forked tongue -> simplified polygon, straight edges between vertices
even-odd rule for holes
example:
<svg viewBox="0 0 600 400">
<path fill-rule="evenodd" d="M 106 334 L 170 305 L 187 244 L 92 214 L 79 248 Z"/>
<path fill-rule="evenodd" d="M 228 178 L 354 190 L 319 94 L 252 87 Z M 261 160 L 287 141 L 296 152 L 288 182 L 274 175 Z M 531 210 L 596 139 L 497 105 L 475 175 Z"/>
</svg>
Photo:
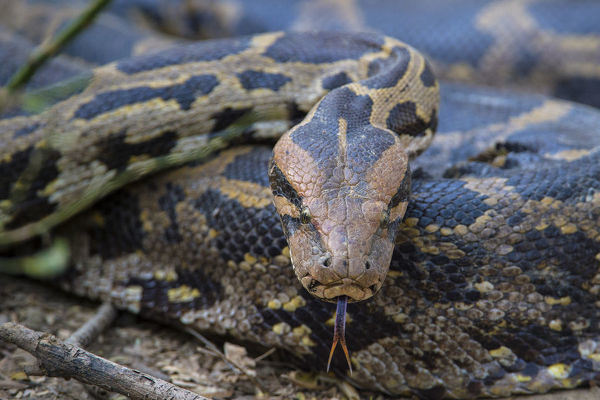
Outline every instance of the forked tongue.
<svg viewBox="0 0 600 400">
<path fill-rule="evenodd" d="M 350 374 L 352 374 L 352 367 L 348 350 L 346 345 L 345 336 L 345 326 L 346 316 L 347 300 L 347 296 L 339 296 L 337 303 L 336 317 L 334 329 L 334 334 L 333 341 L 329 356 L 327 367 L 327 373 L 329 370 L 331 361 L 336 347 L 339 342 L 344 352 L 349 368 Z"/>
</svg>

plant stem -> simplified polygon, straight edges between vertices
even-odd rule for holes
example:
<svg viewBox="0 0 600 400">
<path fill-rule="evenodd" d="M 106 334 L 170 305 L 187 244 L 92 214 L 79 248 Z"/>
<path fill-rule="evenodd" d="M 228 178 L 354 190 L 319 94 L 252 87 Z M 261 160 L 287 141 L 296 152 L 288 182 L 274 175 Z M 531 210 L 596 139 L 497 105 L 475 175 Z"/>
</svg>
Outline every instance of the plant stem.
<svg viewBox="0 0 600 400">
<path fill-rule="evenodd" d="M 49 59 L 57 53 L 69 42 L 91 23 L 100 12 L 104 8 L 109 4 L 111 0 L 95 0 L 73 21 L 64 29 L 59 32 L 54 38 L 42 42 L 31 54 L 26 64 L 21 67 L 11 78 L 6 87 L 9 94 L 12 93 L 26 84 L 36 71 Z"/>
</svg>

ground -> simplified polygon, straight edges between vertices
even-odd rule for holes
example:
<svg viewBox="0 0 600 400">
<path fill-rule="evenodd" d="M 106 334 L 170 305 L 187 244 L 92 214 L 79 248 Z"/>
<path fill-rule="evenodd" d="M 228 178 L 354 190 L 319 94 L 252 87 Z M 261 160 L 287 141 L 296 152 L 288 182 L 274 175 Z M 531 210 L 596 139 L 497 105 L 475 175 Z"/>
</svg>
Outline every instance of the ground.
<svg viewBox="0 0 600 400">
<path fill-rule="evenodd" d="M 276 353 L 264 359 L 255 360 L 264 349 L 256 349 L 252 346 L 228 343 L 221 338 L 210 338 L 218 348 L 224 348 L 228 356 L 244 367 L 246 374 L 234 371 L 221 359 L 187 334 L 174 329 L 141 319 L 128 313 L 122 313 L 114 324 L 87 349 L 98 355 L 167 380 L 203 395 L 214 398 L 242 399 L 263 398 L 300 399 L 341 399 L 358 396 L 357 392 L 343 382 L 332 378 L 322 377 L 318 380 L 295 369 Z M 12 321 L 20 323 L 32 329 L 50 332 L 64 339 L 94 314 L 98 304 L 77 298 L 35 282 L 0 275 L 0 323 Z M 33 357 L 23 351 L 0 342 L 0 400 L 11 399 L 67 400 L 74 399 L 93 399 L 92 394 L 77 381 L 43 377 L 27 377 L 23 372 L 23 365 L 33 362 Z M 600 387 L 570 391 L 561 391 L 546 395 L 518 397 L 523 400 L 590 400 L 600 398 Z M 361 397 L 373 399 L 385 399 L 383 395 L 364 393 Z M 322 386 L 317 391 L 313 385 Z"/>
</svg>

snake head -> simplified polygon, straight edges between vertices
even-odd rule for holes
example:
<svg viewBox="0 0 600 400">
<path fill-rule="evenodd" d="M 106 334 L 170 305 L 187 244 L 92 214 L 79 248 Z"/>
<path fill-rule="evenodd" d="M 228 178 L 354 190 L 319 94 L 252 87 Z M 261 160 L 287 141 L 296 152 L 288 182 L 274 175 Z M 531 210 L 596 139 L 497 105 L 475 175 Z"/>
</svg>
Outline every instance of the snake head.
<svg viewBox="0 0 600 400">
<path fill-rule="evenodd" d="M 370 298 L 380 289 L 387 274 L 393 251 L 396 232 L 406 209 L 410 188 L 410 175 L 407 155 L 394 135 L 380 130 L 364 135 L 344 138 L 344 142 L 312 145 L 309 137 L 297 135 L 297 130 L 283 136 L 275 146 L 269 170 L 270 181 L 275 207 L 280 216 L 284 232 L 287 238 L 294 270 L 301 283 L 310 293 L 323 300 L 333 302 L 340 296 L 347 296 L 349 301 L 360 301 Z M 321 134 L 314 140 L 323 140 L 326 135 Z"/>
</svg>

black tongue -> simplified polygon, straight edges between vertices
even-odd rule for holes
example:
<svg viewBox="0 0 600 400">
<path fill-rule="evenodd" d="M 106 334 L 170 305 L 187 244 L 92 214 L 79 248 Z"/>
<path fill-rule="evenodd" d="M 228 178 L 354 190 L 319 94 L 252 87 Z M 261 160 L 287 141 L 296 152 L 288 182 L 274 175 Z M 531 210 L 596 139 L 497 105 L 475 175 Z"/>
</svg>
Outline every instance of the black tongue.
<svg viewBox="0 0 600 400">
<path fill-rule="evenodd" d="M 352 367 L 348 350 L 346 345 L 345 338 L 345 326 L 346 316 L 347 300 L 347 296 L 339 296 L 337 303 L 336 318 L 335 322 L 334 331 L 333 343 L 330 352 L 327 367 L 327 373 L 330 368 L 330 364 L 336 347 L 339 342 L 345 354 L 346 359 L 349 367 L 350 374 L 352 374 Z"/>
</svg>

